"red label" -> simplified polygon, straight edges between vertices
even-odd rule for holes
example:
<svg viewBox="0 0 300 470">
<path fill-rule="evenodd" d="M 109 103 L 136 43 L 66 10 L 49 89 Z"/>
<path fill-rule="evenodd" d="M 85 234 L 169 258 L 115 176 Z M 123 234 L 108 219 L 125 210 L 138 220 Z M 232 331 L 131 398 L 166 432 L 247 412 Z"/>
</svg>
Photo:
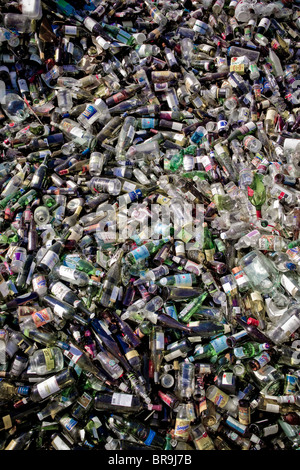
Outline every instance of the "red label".
<svg viewBox="0 0 300 470">
<path fill-rule="evenodd" d="M 251 197 L 254 195 L 254 190 L 252 189 L 248 186 L 247 188 L 248 192 L 248 196 Z"/>
</svg>

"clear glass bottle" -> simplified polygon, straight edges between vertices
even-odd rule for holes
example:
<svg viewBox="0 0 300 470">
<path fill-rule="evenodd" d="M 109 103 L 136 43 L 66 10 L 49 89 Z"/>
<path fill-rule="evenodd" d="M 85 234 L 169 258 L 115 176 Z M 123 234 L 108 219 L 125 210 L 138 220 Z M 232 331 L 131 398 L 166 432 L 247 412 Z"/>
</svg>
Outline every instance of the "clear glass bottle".
<svg viewBox="0 0 300 470">
<path fill-rule="evenodd" d="M 56 347 L 50 347 L 48 348 L 40 349 L 36 351 L 30 356 L 29 361 L 30 372 L 35 373 L 40 376 L 46 375 L 58 372 L 62 370 L 64 366 L 64 359 L 63 354 L 60 348 Z"/>
</svg>

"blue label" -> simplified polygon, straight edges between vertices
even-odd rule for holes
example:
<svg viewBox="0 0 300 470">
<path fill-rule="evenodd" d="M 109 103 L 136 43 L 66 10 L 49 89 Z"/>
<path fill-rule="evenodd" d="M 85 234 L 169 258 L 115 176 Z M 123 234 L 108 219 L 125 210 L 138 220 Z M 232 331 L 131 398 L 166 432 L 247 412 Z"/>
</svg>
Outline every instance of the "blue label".
<svg viewBox="0 0 300 470">
<path fill-rule="evenodd" d="M 217 354 L 223 351 L 228 348 L 227 341 L 226 343 L 227 338 L 224 334 L 223 336 L 217 338 L 211 341 L 211 343 L 215 350 Z"/>
<path fill-rule="evenodd" d="M 227 417 L 226 423 L 233 429 L 242 434 L 246 433 L 245 432 L 245 426 L 242 425 L 238 422 L 229 417 L 228 419 Z"/>
<path fill-rule="evenodd" d="M 142 118 L 141 123 L 143 129 L 151 128 L 155 127 L 155 119 L 151 118 Z"/>
<path fill-rule="evenodd" d="M 30 395 L 29 394 L 30 387 L 26 386 L 19 386 L 17 390 L 18 394 L 28 396 L 26 395 Z"/>
<path fill-rule="evenodd" d="M 67 424 L 66 423 L 65 428 L 69 431 L 70 431 L 77 425 L 77 421 L 76 420 L 71 418 Z"/>
<path fill-rule="evenodd" d="M 97 109 L 92 106 L 93 105 L 88 105 L 86 109 L 82 114 L 86 119 L 90 119 L 93 115 L 97 113 Z"/>
<path fill-rule="evenodd" d="M 147 438 L 144 442 L 145 445 L 150 446 L 156 434 L 157 433 L 152 430 L 151 429 Z"/>
<path fill-rule="evenodd" d="M 146 246 L 144 245 L 140 247 L 131 252 L 135 260 L 138 261 L 147 258 L 150 254 Z"/>
</svg>

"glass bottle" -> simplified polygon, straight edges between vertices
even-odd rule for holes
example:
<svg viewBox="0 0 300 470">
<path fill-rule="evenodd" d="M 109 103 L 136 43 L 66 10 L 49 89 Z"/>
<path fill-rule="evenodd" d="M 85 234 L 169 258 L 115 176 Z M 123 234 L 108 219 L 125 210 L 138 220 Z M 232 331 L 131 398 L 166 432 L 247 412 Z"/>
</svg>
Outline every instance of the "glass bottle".
<svg viewBox="0 0 300 470">
<path fill-rule="evenodd" d="M 190 419 L 188 409 L 188 404 L 186 403 L 181 403 L 178 408 L 176 416 L 175 427 L 174 436 L 176 440 L 182 441 L 186 441 L 189 439 L 190 431 Z"/>
<path fill-rule="evenodd" d="M 75 383 L 75 379 L 70 369 L 64 369 L 57 374 L 50 377 L 45 380 L 34 385 L 31 389 L 30 396 L 30 400 L 36 402 L 44 400 L 46 398 Z"/>
<path fill-rule="evenodd" d="M 60 348 L 56 347 L 49 347 L 51 348 L 40 349 L 36 351 L 31 355 L 29 359 L 29 363 L 30 371 L 37 374 L 41 376 L 50 374 L 58 372 L 62 370 L 64 366 L 64 362 L 63 355 Z"/>
</svg>

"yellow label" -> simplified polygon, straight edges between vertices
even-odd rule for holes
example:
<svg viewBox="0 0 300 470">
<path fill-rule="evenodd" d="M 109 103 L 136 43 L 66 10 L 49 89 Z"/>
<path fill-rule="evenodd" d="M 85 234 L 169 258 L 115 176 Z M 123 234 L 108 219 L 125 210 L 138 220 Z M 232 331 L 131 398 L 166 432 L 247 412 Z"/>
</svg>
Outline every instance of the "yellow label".
<svg viewBox="0 0 300 470">
<path fill-rule="evenodd" d="M 230 72 L 234 72 L 242 74 L 245 72 L 245 68 L 244 64 L 234 64 L 230 65 Z"/>
<path fill-rule="evenodd" d="M 126 353 L 126 357 L 129 361 L 132 358 L 137 357 L 139 356 L 138 352 L 135 350 L 131 350 L 133 351 L 128 351 L 130 352 Z"/>
<path fill-rule="evenodd" d="M 14 440 L 12 440 L 4 450 L 14 450 L 14 449 L 16 445 L 16 441 Z"/>
<path fill-rule="evenodd" d="M 4 426 L 5 429 L 8 429 L 12 427 L 12 423 L 10 415 L 7 415 L 2 418 L 2 419 Z"/>
<path fill-rule="evenodd" d="M 177 418 L 176 420 L 175 427 L 175 432 L 174 434 L 175 438 L 178 438 L 182 440 L 186 440 L 189 438 L 190 426 L 190 422 L 189 420 Z"/>
<path fill-rule="evenodd" d="M 204 434 L 195 440 L 194 441 L 195 445 L 198 450 L 214 450 L 214 446 L 212 441 L 210 437 L 205 433 Z"/>
<path fill-rule="evenodd" d="M 52 353 L 51 349 L 45 348 L 43 351 L 44 356 L 47 370 L 53 370 L 55 366 L 54 357 L 53 353 Z"/>
<path fill-rule="evenodd" d="M 214 249 L 204 250 L 205 256 L 207 261 L 213 261 L 214 259 L 215 249 L 213 248 Z"/>
</svg>

